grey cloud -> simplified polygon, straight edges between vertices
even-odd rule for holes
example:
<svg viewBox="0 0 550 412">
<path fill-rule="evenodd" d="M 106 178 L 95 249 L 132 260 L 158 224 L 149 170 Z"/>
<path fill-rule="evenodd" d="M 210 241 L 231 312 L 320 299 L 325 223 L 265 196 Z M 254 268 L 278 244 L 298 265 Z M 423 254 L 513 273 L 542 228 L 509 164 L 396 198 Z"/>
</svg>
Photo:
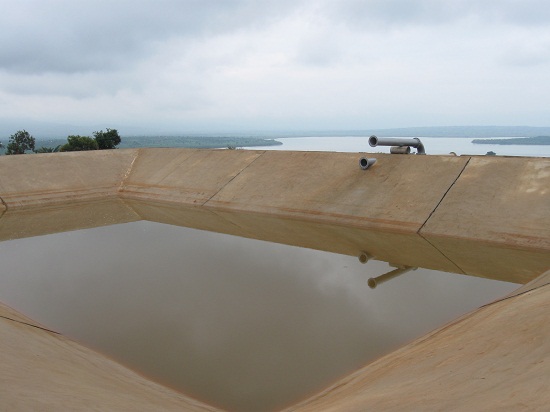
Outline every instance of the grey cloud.
<svg viewBox="0 0 550 412">
<path fill-rule="evenodd" d="M 522 47 L 514 46 L 507 49 L 500 57 L 499 61 L 501 64 L 520 67 L 531 67 L 543 65 L 550 63 L 550 43 L 548 42 L 544 44 L 524 45 Z"/>
<path fill-rule="evenodd" d="M 293 3 L 289 2 L 269 2 L 259 5 L 251 1 L 181 1 L 167 0 L 158 2 L 146 1 L 113 1 L 76 2 L 63 0 L 59 1 L 9 2 L 3 1 L 0 25 L 2 32 L 0 39 L 0 69 L 20 73 L 106 71 L 121 68 L 150 55 L 158 45 L 174 37 L 189 38 L 215 34 L 238 28 L 266 24 L 283 13 Z"/>
<path fill-rule="evenodd" d="M 320 39 L 304 41 L 300 46 L 294 56 L 294 60 L 299 63 L 307 66 L 320 67 L 329 67 L 338 63 L 342 57 L 339 45 L 327 39 L 319 38 Z"/>
<path fill-rule="evenodd" d="M 489 5 L 487 14 L 492 16 L 496 20 L 521 26 L 547 26 L 550 22 L 550 9 L 546 0 L 529 0 L 525 1 L 517 0 L 509 0 L 501 1 L 493 0 L 487 3 Z M 477 2 L 477 6 L 482 10 L 483 3 Z"/>
<path fill-rule="evenodd" d="M 191 129 L 292 128 L 365 128 L 373 124 L 395 126 L 398 117 L 400 125 L 429 123 L 450 124 L 498 122 L 487 117 L 486 106 L 503 111 L 502 97 L 503 84 L 531 103 L 521 108 L 523 113 L 542 113 L 538 95 L 527 98 L 526 90 L 538 94 L 542 89 L 531 84 L 547 85 L 547 74 L 550 9 L 543 0 L 436 1 L 432 0 L 269 0 L 263 1 L 129 0 L 33 0 L 17 1 L 0 0 L 0 92 L 4 92 L 3 116 L 70 123 L 84 121 L 89 123 L 104 122 L 106 117 L 127 123 L 152 122 L 155 126 Z M 479 94 L 482 87 L 485 100 L 472 102 L 471 96 Z M 505 114 L 500 121 L 510 122 Z M 544 115 L 536 122 L 544 124 Z"/>
<path fill-rule="evenodd" d="M 83 73 L 64 75 L 58 73 L 30 74 L 23 76 L 5 76 L 0 75 L 1 90 L 13 95 L 24 96 L 60 96 L 78 99 L 91 98 L 104 95 L 115 96 L 118 91 L 122 89 L 140 91 L 140 83 L 136 81 L 133 77 L 125 76 L 118 74 L 100 75 L 91 72 L 89 73 Z M 1 81 L 4 79 L 9 79 L 9 81 Z"/>
<path fill-rule="evenodd" d="M 401 0 L 373 0 L 369 1 L 355 0 L 337 2 L 327 2 L 325 6 L 332 16 L 338 16 L 346 23 L 363 26 L 367 29 L 374 27 L 381 27 L 407 25 L 437 25 L 469 19 L 481 19 L 485 24 L 498 23 L 521 25 L 540 25 L 547 24 L 550 19 L 550 10 L 544 0 L 528 0 L 524 1 L 510 0 L 491 0 L 482 2 L 471 0 L 445 1 L 433 0 L 419 0 L 415 1 Z"/>
</svg>

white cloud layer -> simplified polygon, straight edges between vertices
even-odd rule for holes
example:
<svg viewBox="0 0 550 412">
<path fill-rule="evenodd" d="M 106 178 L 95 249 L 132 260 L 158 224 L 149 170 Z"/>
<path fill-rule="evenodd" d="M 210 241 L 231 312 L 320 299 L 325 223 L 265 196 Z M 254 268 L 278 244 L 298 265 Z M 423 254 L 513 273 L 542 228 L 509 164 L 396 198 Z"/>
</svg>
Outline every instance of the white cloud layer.
<svg viewBox="0 0 550 412">
<path fill-rule="evenodd" d="M 0 0 L 0 111 L 2 118 L 26 118 L 51 122 L 146 126 L 163 130 L 330 129 L 353 129 L 428 125 L 515 124 L 547 126 L 550 112 L 550 7 L 546 1 L 427 1 L 350 0 L 318 1 L 105 1 L 29 0 L 16 2 Z"/>
</svg>

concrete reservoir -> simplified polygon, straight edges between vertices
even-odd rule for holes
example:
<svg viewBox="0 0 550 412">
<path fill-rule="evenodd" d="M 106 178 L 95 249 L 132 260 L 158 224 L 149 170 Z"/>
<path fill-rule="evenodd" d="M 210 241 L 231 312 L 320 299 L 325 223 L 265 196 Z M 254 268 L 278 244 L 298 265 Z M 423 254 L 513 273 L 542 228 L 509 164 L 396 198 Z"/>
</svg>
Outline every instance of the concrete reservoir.
<svg viewBox="0 0 550 412">
<path fill-rule="evenodd" d="M 137 221 L 157 222 L 392 263 L 399 273 L 418 267 L 523 285 L 512 294 L 487 304 L 363 366 L 319 392 L 285 410 L 292 411 L 439 410 L 544 410 L 549 403 L 550 343 L 550 158 L 479 156 L 433 156 L 368 154 L 371 163 L 359 166 L 364 153 L 295 152 L 238 150 L 148 149 L 55 153 L 0 157 L 0 242 Z M 221 409 L 159 384 L 0 303 L 0 410 L 213 411 Z"/>
</svg>

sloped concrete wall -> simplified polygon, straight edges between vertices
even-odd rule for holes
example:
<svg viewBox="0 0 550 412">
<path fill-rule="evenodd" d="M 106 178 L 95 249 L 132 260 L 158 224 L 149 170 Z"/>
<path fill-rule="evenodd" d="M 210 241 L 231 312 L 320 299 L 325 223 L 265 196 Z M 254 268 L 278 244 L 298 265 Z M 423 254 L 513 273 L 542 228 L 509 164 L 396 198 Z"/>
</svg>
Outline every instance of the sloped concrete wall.
<svg viewBox="0 0 550 412">
<path fill-rule="evenodd" d="M 357 230 L 364 229 L 377 236 L 378 241 L 366 246 L 370 254 L 388 259 L 390 255 L 413 266 L 422 263 L 427 267 L 522 283 L 526 283 L 550 267 L 550 171 L 550 159 L 534 158 L 368 155 L 377 158 L 377 163 L 367 170 L 361 170 L 358 165 L 360 154 L 350 153 L 209 150 L 142 149 L 126 181 L 120 186 L 123 199 L 162 202 L 186 206 L 198 206 L 213 213 L 208 214 L 218 227 L 235 226 L 253 233 L 258 231 L 258 225 L 249 226 L 253 216 L 262 216 L 262 226 L 273 220 L 285 227 L 299 226 L 305 222 L 324 224 Z M 400 250 L 388 246 L 389 233 L 417 235 L 414 245 L 404 241 Z M 272 225 L 271 234 L 262 238 L 292 244 L 288 231 L 278 237 L 277 225 Z M 434 256 L 440 254 L 448 263 L 431 266 L 417 256 Z M 300 238 L 296 233 L 291 238 Z"/>
<path fill-rule="evenodd" d="M 217 210 L 249 212 L 291 217 L 401 232 L 417 232 L 425 222 L 466 165 L 468 158 L 450 157 L 431 157 L 372 155 L 378 159 L 376 166 L 366 171 L 359 169 L 359 155 L 346 153 L 296 152 L 224 150 L 220 151 L 158 149 L 143 149 L 121 189 L 121 194 L 124 198 L 167 201 L 188 205 L 200 205 Z"/>
<path fill-rule="evenodd" d="M 73 201 L 66 203 L 52 203 L 44 204 L 37 208 L 21 207 L 11 208 L 0 217 L 0 241 L 37 236 L 97 227 L 142 220 L 140 216 L 122 200 L 116 197 L 101 198 L 84 201 Z"/>
<path fill-rule="evenodd" d="M 0 304 L 0 410 L 5 411 L 152 411 L 170 411 L 213 412 L 219 410 L 148 380 L 127 368 L 121 366 L 115 362 L 56 333 L 45 328 L 4 305 Z"/>
<path fill-rule="evenodd" d="M 290 152 L 272 151 L 266 153 L 242 172 L 206 203 L 206 207 L 265 213 L 337 223 L 352 226 L 399 232 L 418 232 L 465 166 L 467 159 L 455 157 L 434 157 L 375 155 L 377 163 L 368 170 L 360 170 L 358 154 L 317 152 Z"/>
<path fill-rule="evenodd" d="M 550 158 L 503 158 L 494 160 L 489 157 L 474 157 L 469 160 L 467 167 L 446 195 L 421 232 L 423 236 L 434 239 L 438 236 L 468 238 L 528 248 L 550 250 L 550 234 L 549 230 L 550 216 Z"/>
<path fill-rule="evenodd" d="M 488 277 L 497 276 L 502 273 L 509 273 L 509 269 L 513 266 L 516 273 L 512 275 L 520 284 L 532 280 L 532 275 L 522 272 L 520 262 L 524 262 L 523 267 L 529 266 L 528 261 L 541 263 L 538 269 L 539 274 L 548 268 L 550 255 L 550 158 L 508 158 L 472 157 L 461 176 L 451 188 L 419 233 L 462 269 L 466 273 L 479 274 L 479 266 L 485 266 Z M 476 242 L 477 248 L 471 248 L 472 240 Z M 503 248 L 509 251 L 502 253 Z"/>
<path fill-rule="evenodd" d="M 130 173 L 123 183 L 121 190 L 121 195 L 126 198 L 168 201 L 186 205 L 202 205 L 206 202 L 260 156 L 263 152 L 239 150 L 231 151 L 225 150 L 172 149 L 158 148 L 160 149 L 141 149 Z"/>
<path fill-rule="evenodd" d="M 34 207 L 40 207 L 48 204 L 97 199 L 117 195 L 121 183 L 126 176 L 137 154 L 137 149 L 122 150 L 56 153 L 24 155 L 1 156 L 0 161 L 0 197 L 5 208 Z"/>
<path fill-rule="evenodd" d="M 349 153 L 177 149 L 127 149 L 121 150 L 13 156 L 3 156 L 0 160 L 0 237 L 8 239 L 19 219 L 17 213 L 24 209 L 48 210 L 50 217 L 63 212 L 53 209 L 70 203 L 118 197 L 133 205 L 133 209 L 121 206 L 114 213 L 127 219 L 169 220 L 175 223 L 179 208 L 195 215 L 194 222 L 203 228 L 279 242 L 330 250 L 330 233 L 348 233 L 363 230 L 361 238 L 374 240 L 362 248 L 362 240 L 347 248 L 335 246 L 335 251 L 351 254 L 360 252 L 359 247 L 383 260 L 396 259 L 403 263 L 521 283 L 527 283 L 550 266 L 550 159 L 536 158 L 372 155 L 378 162 L 367 170 L 360 170 L 358 163 L 361 154 Z M 300 236 L 298 228 L 305 225 L 323 227 L 322 242 L 311 241 L 312 235 Z M 28 220 L 27 227 L 18 229 L 21 236 L 41 233 L 40 217 L 33 224 Z M 390 246 L 399 234 L 408 236 L 398 248 Z M 97 213 L 97 225 L 111 221 Z M 60 224 L 60 231 L 79 226 Z"/>
<path fill-rule="evenodd" d="M 308 400 L 287 410 L 298 412 L 328 411 L 362 412 L 367 410 L 382 411 L 393 411 L 462 410 L 467 411 L 520 410 L 541 411 L 547 409 L 550 398 L 548 388 L 550 341 L 550 284 L 542 284 L 520 294 L 488 305 L 378 360 L 337 382 L 331 387 Z"/>
<path fill-rule="evenodd" d="M 373 167 L 365 171 L 358 167 L 359 154 L 347 153 L 177 149 L 127 149 L 122 150 L 11 156 L 0 157 L 0 197 L 3 208 L 31 207 L 116 196 L 131 199 L 208 207 L 214 210 L 250 212 L 397 232 L 418 233 L 437 244 L 442 238 L 460 238 L 536 250 L 550 250 L 550 159 L 531 158 L 371 155 L 378 160 Z"/>
</svg>

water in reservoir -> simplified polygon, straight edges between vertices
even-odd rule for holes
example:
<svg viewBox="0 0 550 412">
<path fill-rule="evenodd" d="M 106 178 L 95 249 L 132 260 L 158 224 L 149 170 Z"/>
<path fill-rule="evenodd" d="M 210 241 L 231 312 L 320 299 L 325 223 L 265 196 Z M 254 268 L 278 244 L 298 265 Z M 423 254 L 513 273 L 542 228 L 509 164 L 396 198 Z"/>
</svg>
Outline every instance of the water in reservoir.
<svg viewBox="0 0 550 412">
<path fill-rule="evenodd" d="M 330 253 L 151 222 L 141 221 L 110 226 L 0 242 L 0 300 L 43 324 L 109 356 L 155 380 L 208 403 L 233 411 L 268 411 L 282 408 L 312 395 L 346 374 L 445 323 L 518 287 L 514 284 L 423 269 L 411 271 L 371 289 L 367 280 L 394 269 L 386 263 L 372 260 L 363 265 L 357 257 Z"/>
</svg>

